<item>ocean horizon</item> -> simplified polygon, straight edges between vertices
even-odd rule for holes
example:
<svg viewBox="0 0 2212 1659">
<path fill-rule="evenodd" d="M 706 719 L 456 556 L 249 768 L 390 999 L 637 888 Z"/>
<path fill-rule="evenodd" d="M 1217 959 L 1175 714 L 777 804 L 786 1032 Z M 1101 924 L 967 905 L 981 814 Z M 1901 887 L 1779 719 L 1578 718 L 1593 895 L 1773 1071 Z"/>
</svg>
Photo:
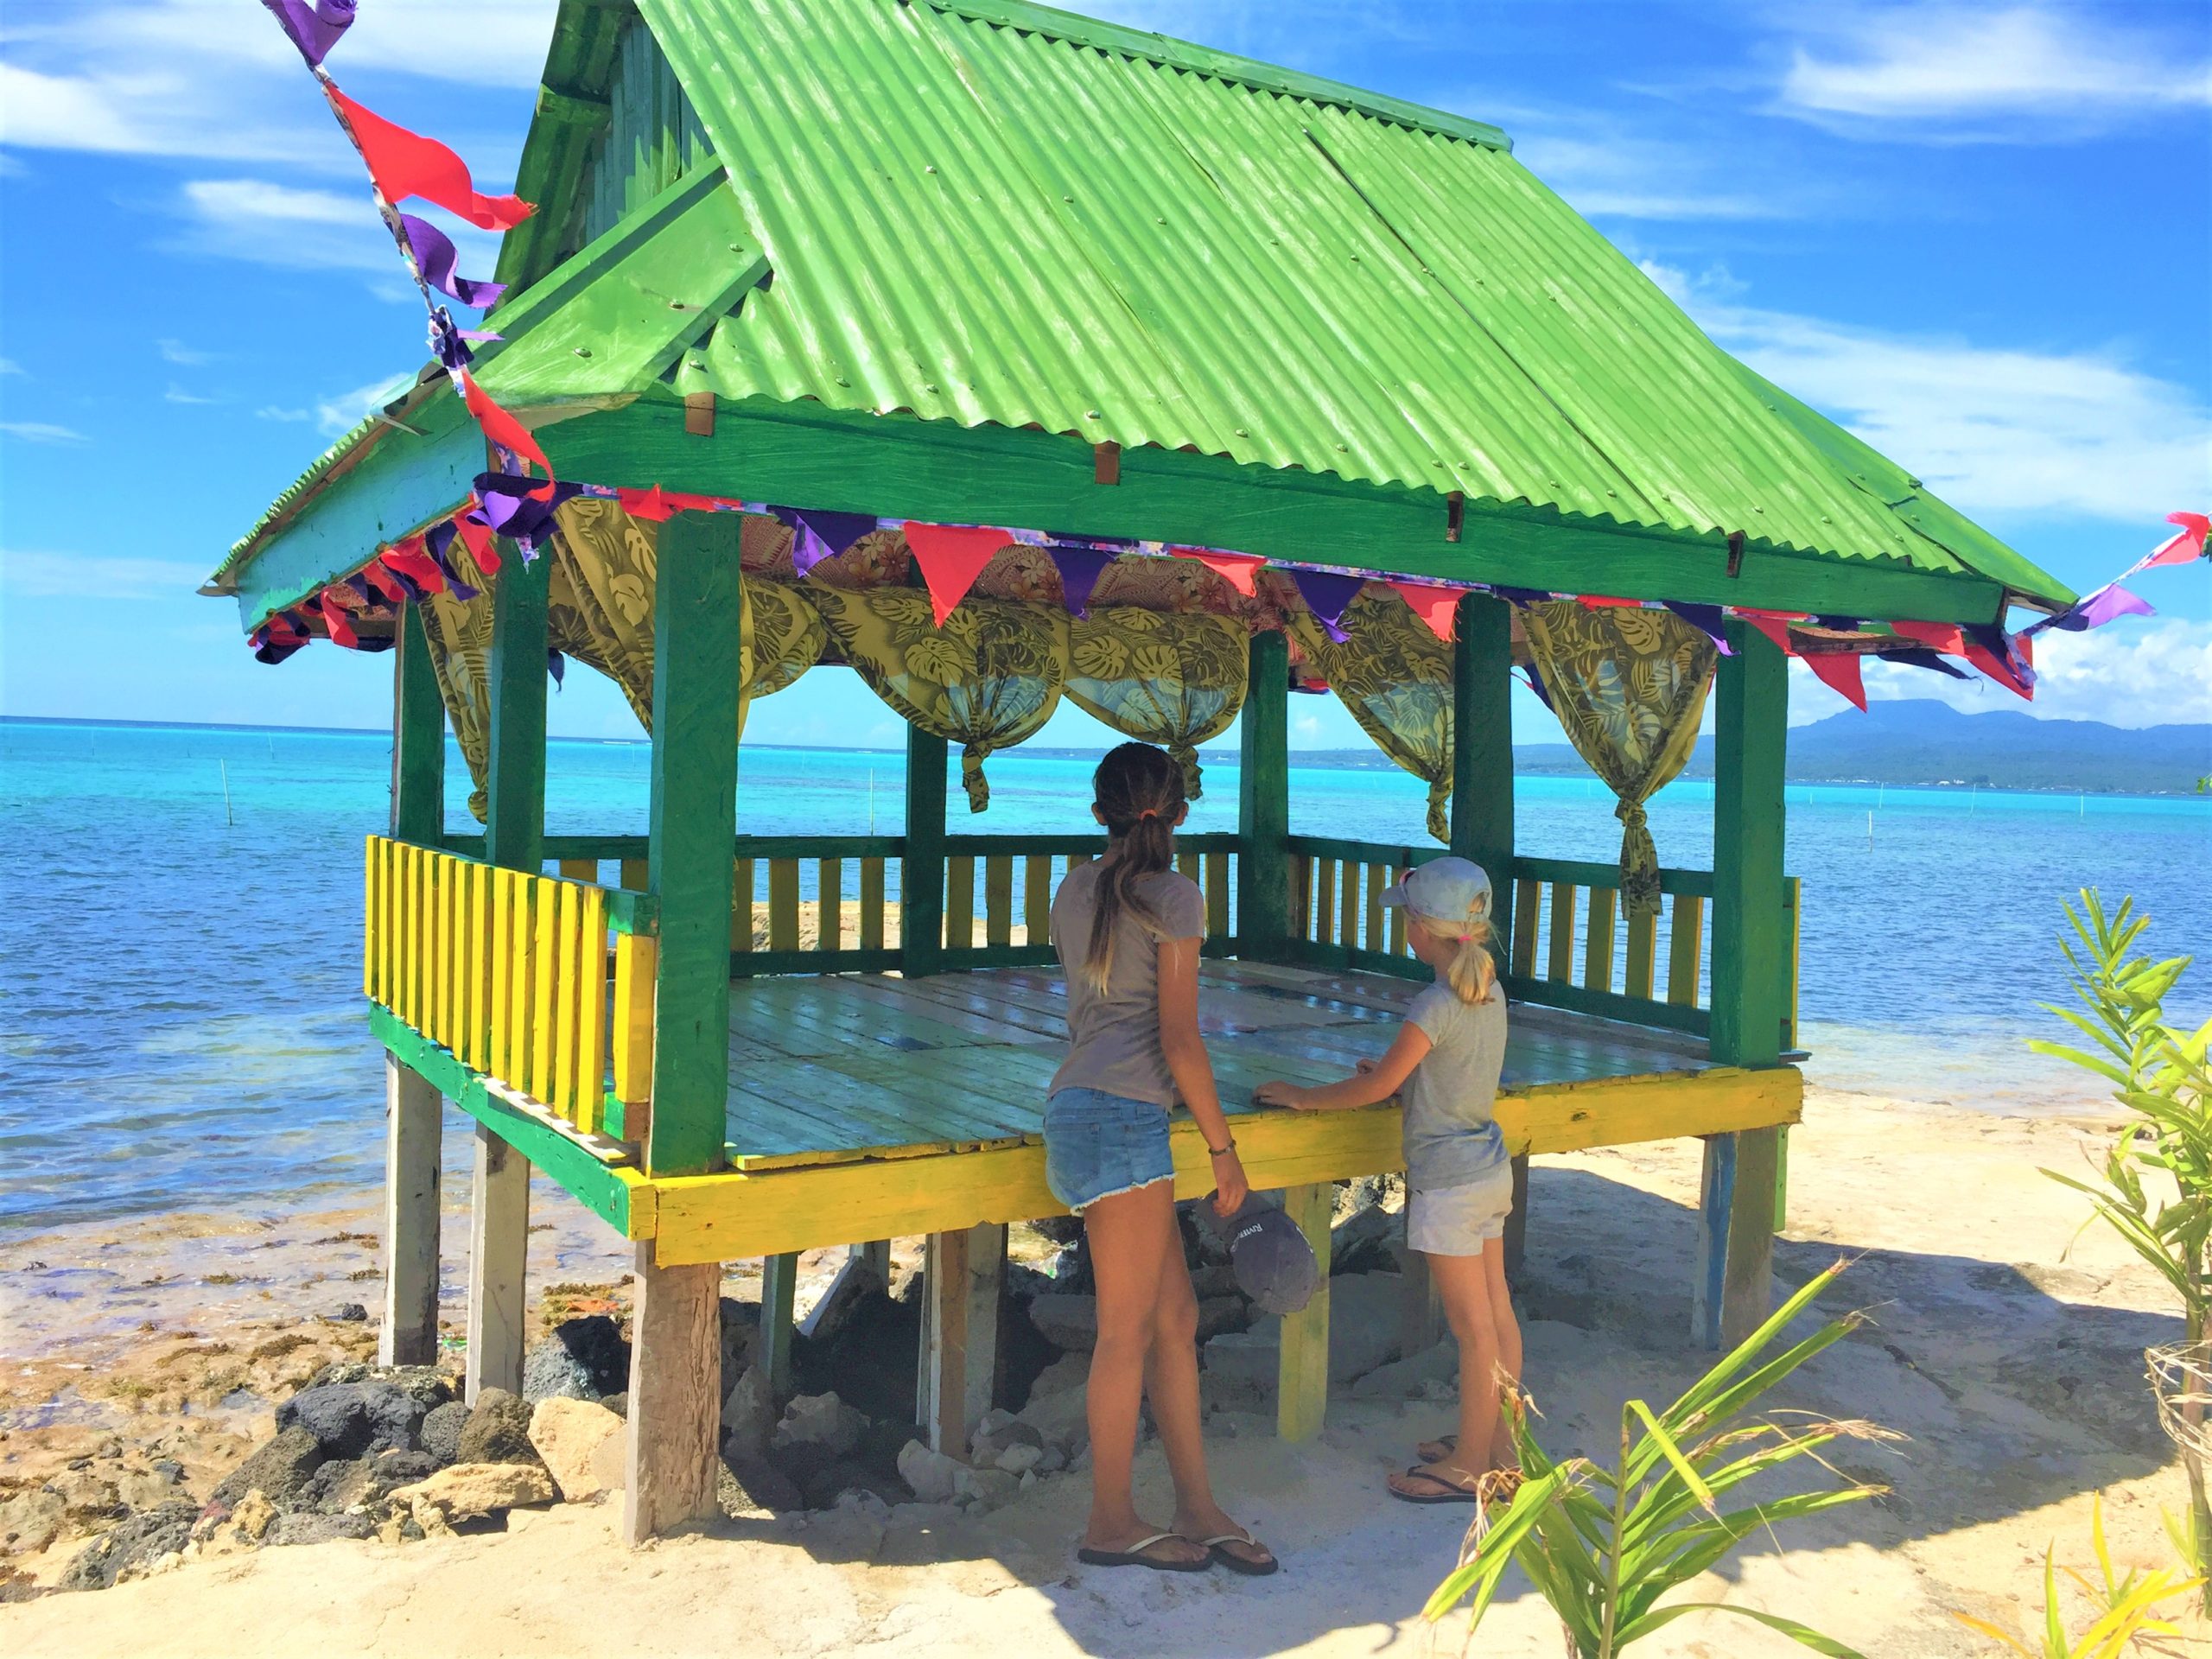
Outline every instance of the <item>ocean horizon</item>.
<svg viewBox="0 0 2212 1659">
<path fill-rule="evenodd" d="M 340 1205 L 372 1198 L 381 1177 L 382 1066 L 358 993 L 361 841 L 387 821 L 388 731 L 22 718 L 0 716 L 0 823 L 10 849 L 0 931 L 0 1043 L 12 1080 L 0 1109 L 0 1232 L 199 1209 Z M 2134 898 L 2152 919 L 2145 950 L 2181 956 L 2212 939 L 2212 799 L 1792 783 L 1786 866 L 1802 880 L 1802 1035 L 1815 1085 L 2001 1111 L 2094 1111 L 2104 1097 L 2094 1079 L 2027 1052 L 2028 1038 L 2063 1033 L 2036 1005 L 2068 1000 L 2059 905 L 2084 886 Z M 746 745 L 740 761 L 739 828 L 747 833 L 894 833 L 903 813 L 902 752 Z M 651 747 L 642 739 L 553 739 L 549 748 L 547 823 L 552 833 L 643 834 L 647 817 Z M 1421 845 L 1425 785 L 1402 772 L 1302 764 L 1293 753 L 1292 826 L 1296 832 Z M 1090 760 L 1081 751 L 1013 750 L 990 758 L 991 810 L 971 818 L 952 789 L 954 831 L 1081 831 Z M 1612 797 L 1595 778 L 1517 777 L 1516 843 L 1525 855 L 1611 861 L 1619 849 Z M 1663 865 L 1710 868 L 1712 785 L 1681 779 L 1653 799 L 1649 818 Z M 1235 829 L 1237 769 L 1233 752 L 1209 753 L 1191 830 Z M 2189 1024 L 2212 1015 L 2212 988 L 2202 969 L 2183 982 L 2172 1013 Z M 448 744 L 447 824 L 468 832 L 467 769 Z"/>
</svg>

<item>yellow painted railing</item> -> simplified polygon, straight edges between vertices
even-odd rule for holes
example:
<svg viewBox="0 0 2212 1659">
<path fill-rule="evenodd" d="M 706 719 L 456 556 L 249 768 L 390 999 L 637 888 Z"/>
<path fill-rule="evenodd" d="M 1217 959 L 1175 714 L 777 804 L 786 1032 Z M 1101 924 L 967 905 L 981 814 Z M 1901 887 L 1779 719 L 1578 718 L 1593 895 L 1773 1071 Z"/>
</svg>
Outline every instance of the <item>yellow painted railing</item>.
<svg viewBox="0 0 2212 1659">
<path fill-rule="evenodd" d="M 365 994 L 474 1070 L 537 1103 L 585 1133 L 616 1132 L 638 1122 L 650 1096 L 653 995 L 658 953 L 647 897 L 574 878 L 597 867 L 563 861 L 561 878 L 493 868 L 478 861 L 385 837 L 369 837 L 365 861 Z M 610 1123 L 610 1102 L 620 1116 Z"/>
</svg>

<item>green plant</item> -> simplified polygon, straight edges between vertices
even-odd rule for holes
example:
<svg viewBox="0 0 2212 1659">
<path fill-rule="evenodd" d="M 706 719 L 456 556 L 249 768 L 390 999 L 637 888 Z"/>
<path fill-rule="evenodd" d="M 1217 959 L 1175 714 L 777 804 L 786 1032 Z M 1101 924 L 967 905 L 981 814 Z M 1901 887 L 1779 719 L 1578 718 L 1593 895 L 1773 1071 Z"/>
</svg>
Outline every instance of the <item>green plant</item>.
<svg viewBox="0 0 2212 1659">
<path fill-rule="evenodd" d="M 1796 1493 L 1723 1511 L 1719 1497 L 1745 1482 L 1809 1456 L 1840 1438 L 1895 1439 L 1869 1424 L 1815 1420 L 1790 1427 L 1744 1415 L 1772 1387 L 1862 1323 L 1861 1314 L 1847 1314 L 1767 1360 L 1761 1357 L 1788 1325 L 1844 1271 L 1840 1262 L 1806 1284 L 1756 1332 L 1661 1414 L 1632 1399 L 1622 1409 L 1618 1462 L 1608 1469 L 1586 1458 L 1548 1460 L 1517 1412 L 1511 1425 L 1525 1479 L 1508 1508 L 1477 1531 L 1459 1565 L 1431 1597 L 1423 1615 L 1433 1623 L 1472 1592 L 1472 1634 L 1509 1566 L 1516 1561 L 1561 1621 L 1575 1659 L 1607 1659 L 1687 1612 L 1720 1610 L 1763 1624 L 1822 1654 L 1855 1659 L 1852 1649 L 1793 1620 L 1726 1603 L 1678 1602 L 1661 1607 L 1659 1599 L 1714 1566 L 1749 1534 L 1779 1522 L 1861 1500 L 1887 1489 L 1864 1484 Z"/>
<path fill-rule="evenodd" d="M 2073 1568 L 2055 1569 L 2050 1548 L 2045 1555 L 2044 1627 L 2039 1635 L 2031 1634 L 2034 1646 L 1976 1617 L 1954 1611 L 1961 1622 L 2031 1659 L 2113 1659 L 2141 1637 L 2177 1636 L 2176 1628 L 2158 1617 L 2158 1604 L 2184 1594 L 2202 1582 L 2196 1577 L 2185 1580 L 2164 1568 L 2144 1575 L 2131 1568 L 2124 1576 L 2115 1572 L 2103 1534 L 2101 1495 L 2093 1510 L 2092 1538 L 2101 1582 L 2094 1583 Z M 2063 1570 L 2090 1599 L 2097 1616 L 2078 1636 L 2069 1636 L 2061 1622 L 2057 1575 Z M 2186 1544 L 2186 1535 L 2176 1529 L 2177 1544 Z"/>
<path fill-rule="evenodd" d="M 2108 917 L 2095 888 L 2081 891 L 2081 908 L 2064 907 L 2074 937 L 2059 936 L 2083 1010 L 2044 1006 L 2092 1041 L 2093 1051 L 2037 1039 L 2029 1047 L 2089 1071 L 2113 1084 L 2114 1098 L 2133 1114 L 2106 1154 L 2099 1180 L 2087 1181 L 2046 1168 L 2044 1173 L 2088 1197 L 2095 1213 L 2172 1287 L 2182 1306 L 2182 1344 L 2148 1354 L 2162 1421 L 2180 1448 L 2190 1492 L 2188 1559 L 2199 1578 L 2207 1577 L 2206 1542 L 2212 1540 L 2212 1503 L 2208 1503 L 2206 1408 L 2212 1396 L 2212 1350 L 2207 1350 L 2208 1317 L 2212 1315 L 2212 1276 L 2208 1276 L 2208 1243 L 2212 1242 L 2212 1071 L 2207 1067 L 2212 1020 L 2189 1033 L 2166 1022 L 2164 1002 L 2194 959 L 2182 957 L 2154 962 L 2135 952 L 2149 922 L 2127 899 Z"/>
</svg>

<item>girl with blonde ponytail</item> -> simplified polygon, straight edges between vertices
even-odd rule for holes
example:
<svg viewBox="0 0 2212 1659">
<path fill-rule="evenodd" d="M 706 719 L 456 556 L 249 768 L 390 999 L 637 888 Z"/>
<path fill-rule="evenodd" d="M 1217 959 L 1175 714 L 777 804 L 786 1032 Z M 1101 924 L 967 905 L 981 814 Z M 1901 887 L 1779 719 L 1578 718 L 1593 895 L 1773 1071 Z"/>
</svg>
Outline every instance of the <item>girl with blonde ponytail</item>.
<svg viewBox="0 0 2212 1659">
<path fill-rule="evenodd" d="M 1419 867 L 1383 894 L 1383 903 L 1406 910 L 1410 948 L 1436 978 L 1415 997 L 1394 1044 L 1379 1061 L 1361 1061 L 1354 1077 L 1314 1089 L 1268 1081 L 1255 1090 L 1255 1103 L 1309 1111 L 1355 1108 L 1402 1097 L 1407 1168 L 1408 1245 L 1425 1255 L 1460 1348 L 1461 1369 L 1459 1431 L 1417 1448 L 1422 1461 L 1388 1479 L 1391 1494 L 1414 1503 L 1461 1503 L 1502 1493 L 1517 1478 L 1510 1434 L 1501 1417 L 1501 1390 L 1518 1391 L 1522 1344 L 1504 1278 L 1501 1239 L 1512 1202 L 1511 1166 L 1492 1110 L 1506 1044 L 1506 1006 L 1490 951 L 1491 889 L 1486 873 L 1468 861 L 1446 855 Z"/>
<path fill-rule="evenodd" d="M 1160 748 L 1128 742 L 1108 753 L 1094 774 L 1094 816 L 1109 835 L 1104 858 L 1071 869 L 1052 900 L 1050 930 L 1065 977 L 1071 1051 L 1052 1082 L 1044 1120 L 1048 1185 L 1084 1224 L 1096 1296 L 1097 1335 L 1086 1389 L 1094 1493 L 1078 1559 L 1090 1565 L 1201 1573 L 1215 1564 L 1254 1577 L 1276 1572 L 1275 1558 L 1222 1510 L 1211 1492 L 1203 1450 L 1195 1340 L 1198 1316 L 1174 1206 L 1168 1115 L 1179 1101 L 1196 1122 L 1211 1160 L 1217 1210 L 1226 1217 L 1241 1207 L 1248 1190 L 1197 1022 L 1197 983 L 1205 911 L 1198 886 L 1173 869 L 1173 834 L 1187 815 L 1182 768 Z M 1178 1507 L 1167 1527 L 1140 1517 L 1131 1491 L 1140 1408 L 1147 1396 L 1173 1482 Z"/>
</svg>

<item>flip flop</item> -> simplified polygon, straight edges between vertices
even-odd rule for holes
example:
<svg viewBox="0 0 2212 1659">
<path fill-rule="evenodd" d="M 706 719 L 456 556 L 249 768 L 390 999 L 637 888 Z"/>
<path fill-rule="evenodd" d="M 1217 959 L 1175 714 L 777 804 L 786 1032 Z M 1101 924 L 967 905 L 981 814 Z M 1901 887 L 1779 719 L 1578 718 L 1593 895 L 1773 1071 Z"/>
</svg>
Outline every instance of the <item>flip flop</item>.
<svg viewBox="0 0 2212 1659">
<path fill-rule="evenodd" d="M 1423 1464 L 1433 1464 L 1448 1457 L 1457 1450 L 1459 1436 L 1453 1432 L 1419 1444 L 1416 1448 L 1416 1455 Z"/>
<path fill-rule="evenodd" d="M 1428 1481 L 1440 1490 L 1431 1493 L 1410 1493 L 1386 1483 L 1386 1491 L 1393 1497 L 1406 1502 L 1421 1504 L 1479 1503 L 1481 1478 L 1478 1477 L 1475 1486 L 1461 1487 L 1434 1473 L 1427 1465 L 1417 1464 L 1404 1471 L 1404 1477 Z"/>
<path fill-rule="evenodd" d="M 1209 1570 L 1217 1555 L 1210 1549 L 1206 1557 L 1193 1560 L 1173 1560 L 1144 1554 L 1154 1545 L 1171 1539 L 1181 1539 L 1181 1535 L 1170 1531 L 1162 1531 L 1148 1535 L 1125 1550 L 1106 1550 L 1087 1546 L 1078 1547 L 1077 1560 L 1086 1565 L 1105 1567 L 1141 1567 L 1160 1572 L 1198 1573 Z"/>
<path fill-rule="evenodd" d="M 1280 1570 L 1280 1563 L 1268 1548 L 1246 1530 L 1240 1530 L 1191 1541 L 1208 1549 L 1211 1560 L 1242 1575 L 1257 1577 L 1272 1575 Z M 1256 1562 L 1234 1554 L 1223 1546 L 1236 1542 L 1262 1552 L 1268 1558 L 1263 1561 Z"/>
</svg>

